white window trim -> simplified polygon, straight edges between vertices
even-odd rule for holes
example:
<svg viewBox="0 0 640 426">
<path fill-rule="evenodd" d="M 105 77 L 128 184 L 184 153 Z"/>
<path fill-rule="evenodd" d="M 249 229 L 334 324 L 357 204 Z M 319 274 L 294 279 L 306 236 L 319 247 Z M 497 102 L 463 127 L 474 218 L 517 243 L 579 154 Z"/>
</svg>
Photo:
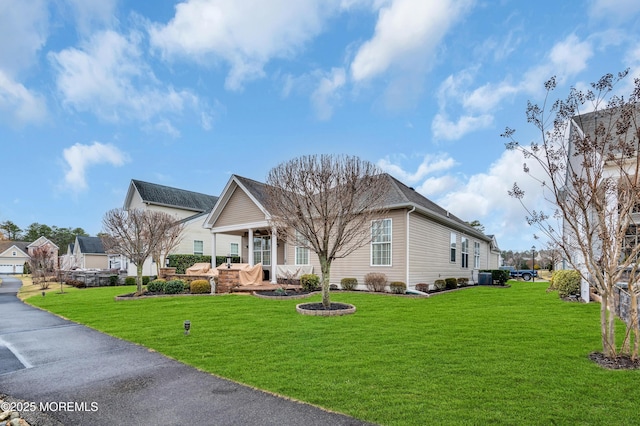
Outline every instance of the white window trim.
<svg viewBox="0 0 640 426">
<path fill-rule="evenodd" d="M 449 251 L 448 256 L 450 264 L 451 263 L 456 263 L 457 257 L 457 234 L 453 232 L 450 233 Z M 451 255 L 453 249 L 454 258 L 452 260 Z"/>
<path fill-rule="evenodd" d="M 296 244 L 294 248 L 294 265 L 297 266 L 306 266 L 310 264 L 310 258 L 309 253 L 310 255 L 310 251 L 308 247 L 303 245 L 300 245 L 301 242 L 303 242 L 303 238 L 301 234 L 300 233 L 296 231 L 296 240 L 295 242 Z M 305 250 L 306 252 L 306 263 L 298 263 L 298 250 Z"/>
<path fill-rule="evenodd" d="M 237 243 L 230 243 L 230 248 L 229 252 L 231 256 L 239 256 L 240 252 L 239 251 L 239 244 Z M 236 251 L 234 254 L 233 248 L 234 244 L 236 247 Z"/>
<path fill-rule="evenodd" d="M 461 266 L 464 270 L 469 268 L 469 239 L 465 236 L 461 237 Z M 466 261 L 466 266 L 465 263 L 465 259 Z"/>
<path fill-rule="evenodd" d="M 193 254 L 196 255 L 204 255 L 204 241 L 200 240 L 194 240 L 193 243 Z M 202 247 L 202 250 L 199 254 L 196 250 L 196 244 L 197 242 L 201 243 Z"/>
<path fill-rule="evenodd" d="M 384 218 L 371 221 L 370 230 L 372 231 L 375 222 L 384 221 L 389 221 L 389 242 L 379 242 L 377 243 L 373 241 L 373 234 L 370 246 L 370 267 L 383 267 L 387 268 L 389 267 L 393 267 L 393 222 L 392 218 Z M 389 244 L 389 264 L 373 264 L 373 247 L 377 244 Z"/>
</svg>

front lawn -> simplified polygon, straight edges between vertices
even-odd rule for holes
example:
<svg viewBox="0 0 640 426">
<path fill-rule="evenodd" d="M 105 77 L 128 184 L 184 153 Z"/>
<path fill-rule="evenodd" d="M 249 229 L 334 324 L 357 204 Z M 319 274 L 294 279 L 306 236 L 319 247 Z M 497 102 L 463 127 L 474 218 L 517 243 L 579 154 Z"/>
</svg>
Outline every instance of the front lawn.
<svg viewBox="0 0 640 426">
<path fill-rule="evenodd" d="M 143 345 L 211 373 L 379 424 L 626 424 L 638 415 L 637 395 L 640 371 L 606 371 L 587 359 L 590 352 L 600 350 L 599 305 L 561 302 L 555 293 L 545 293 L 548 284 L 511 282 L 512 288 L 478 287 L 422 299 L 352 293 L 332 293 L 332 300 L 357 305 L 357 314 L 340 317 L 313 317 L 295 313 L 296 300 L 275 301 L 240 295 L 209 297 L 177 297 L 115 302 L 113 296 L 131 291 L 130 287 L 70 289 L 65 293 L 31 297 L 28 302 L 110 334 Z M 191 336 L 183 334 L 183 320 L 191 320 Z M 304 301 L 319 301 L 319 295 Z"/>
</svg>

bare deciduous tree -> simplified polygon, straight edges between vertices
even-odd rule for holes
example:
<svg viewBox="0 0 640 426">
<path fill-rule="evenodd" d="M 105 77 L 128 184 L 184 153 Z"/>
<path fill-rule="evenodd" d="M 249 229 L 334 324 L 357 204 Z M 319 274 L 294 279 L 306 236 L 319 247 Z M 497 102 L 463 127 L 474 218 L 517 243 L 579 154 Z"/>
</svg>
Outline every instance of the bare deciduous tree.
<svg viewBox="0 0 640 426">
<path fill-rule="evenodd" d="M 49 284 L 47 281 L 47 273 L 54 271 L 54 256 L 51 247 L 47 244 L 34 248 L 30 253 L 29 264 L 32 276 L 33 284 L 38 284 L 42 290 L 49 288 Z"/>
<path fill-rule="evenodd" d="M 565 100 L 539 106 L 530 103 L 527 109 L 527 119 L 540 130 L 541 140 L 527 147 L 520 144 L 513 138 L 514 130 L 507 128 L 503 136 L 508 138 L 507 148 L 523 151 L 525 160 L 537 163 L 543 171 L 543 176 L 533 176 L 539 181 L 546 199 L 554 205 L 552 212 L 526 210 L 529 224 L 537 226 L 555 246 L 561 249 L 568 263 L 581 274 L 584 283 L 588 283 L 601 297 L 600 317 L 603 354 L 611 359 L 622 354 L 637 359 L 639 338 L 637 325 L 638 263 L 640 248 L 638 197 L 640 193 L 640 157 L 639 153 L 640 111 L 637 104 L 640 96 L 640 80 L 636 80 L 634 90 L 627 99 L 612 95 L 615 84 L 625 77 L 628 72 L 623 72 L 614 77 L 611 73 L 604 76 L 587 91 L 572 89 Z M 622 344 L 618 347 L 615 336 L 614 287 L 621 282 L 627 282 L 631 300 L 630 317 Z M 515 183 L 509 194 L 522 201 L 524 191 Z M 545 84 L 548 98 L 555 85 L 555 78 Z M 525 163 L 524 170 L 529 173 L 531 169 Z M 634 343 L 631 350 L 630 343 L 632 335 Z"/>
<path fill-rule="evenodd" d="M 152 254 L 152 257 L 156 263 L 157 273 L 159 276 L 159 269 L 164 266 L 168 254 L 179 245 L 182 240 L 185 227 L 184 222 L 176 222 L 174 226 L 168 229 L 155 250 Z"/>
<path fill-rule="evenodd" d="M 162 212 L 138 209 L 125 210 L 121 209 L 114 209 L 107 212 L 103 219 L 103 233 L 101 237 L 106 253 L 125 255 L 137 268 L 137 275 L 136 280 L 138 293 L 142 293 L 142 270 L 144 261 L 159 250 L 166 238 L 178 224 L 174 218 L 166 213 Z"/>
<path fill-rule="evenodd" d="M 281 164 L 270 171 L 267 178 L 267 197 L 266 206 L 271 215 L 271 224 L 290 241 L 307 248 L 316 253 L 320 261 L 322 277 L 322 302 L 325 307 L 330 307 L 330 271 L 332 262 L 336 259 L 346 257 L 355 250 L 371 241 L 375 221 L 383 214 L 388 192 L 389 182 L 375 165 L 352 156 L 314 155 L 300 157 Z"/>
</svg>

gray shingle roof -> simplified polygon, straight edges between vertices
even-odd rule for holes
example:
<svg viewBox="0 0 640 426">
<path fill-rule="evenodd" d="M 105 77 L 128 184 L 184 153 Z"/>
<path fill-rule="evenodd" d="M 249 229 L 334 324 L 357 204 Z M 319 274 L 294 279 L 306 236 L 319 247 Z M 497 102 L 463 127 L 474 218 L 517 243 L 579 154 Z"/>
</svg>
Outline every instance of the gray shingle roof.
<svg viewBox="0 0 640 426">
<path fill-rule="evenodd" d="M 85 254 L 106 254 L 103 246 L 102 241 L 99 237 L 95 237 L 77 236 L 76 240 L 79 246 L 80 251 Z"/>
<path fill-rule="evenodd" d="M 31 242 L 13 241 L 0 241 L 0 253 L 4 252 L 5 251 L 11 247 L 14 246 L 25 253 L 26 255 L 28 252 L 28 248 L 27 248 L 30 243 Z"/>
<path fill-rule="evenodd" d="M 132 180 L 132 184 L 135 186 L 143 201 L 147 203 L 182 208 L 199 212 L 207 212 L 211 210 L 217 201 L 218 197 L 186 190 L 136 180 Z"/>
<path fill-rule="evenodd" d="M 260 182 L 247 178 L 236 175 L 234 175 L 237 180 L 243 185 L 260 204 L 264 206 L 266 201 L 267 193 L 266 188 L 268 186 L 264 183 Z"/>
<path fill-rule="evenodd" d="M 491 239 L 484 234 L 471 226 L 464 221 L 411 188 L 385 172 L 381 177 L 389 180 L 389 190 L 385 203 L 387 207 L 394 208 L 416 206 L 427 212 L 435 215 L 450 223 L 455 223 L 457 227 L 471 234 L 480 236 L 484 235 L 486 239 Z M 247 178 L 235 175 L 235 177 L 242 185 L 246 187 L 253 197 L 264 206 L 266 198 L 266 184 Z"/>
</svg>

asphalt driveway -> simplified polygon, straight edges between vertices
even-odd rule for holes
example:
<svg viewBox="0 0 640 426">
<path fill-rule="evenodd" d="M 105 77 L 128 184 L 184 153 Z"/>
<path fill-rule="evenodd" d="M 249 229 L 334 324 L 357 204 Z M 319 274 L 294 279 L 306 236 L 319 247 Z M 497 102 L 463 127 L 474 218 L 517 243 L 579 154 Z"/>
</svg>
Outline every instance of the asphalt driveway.
<svg viewBox="0 0 640 426">
<path fill-rule="evenodd" d="M 3 282 L 0 286 L 0 392 L 38 405 L 45 404 L 51 417 L 67 425 L 112 425 L 117 424 L 152 425 L 361 425 L 365 423 L 350 417 L 326 411 L 316 407 L 279 397 L 210 375 L 137 345 L 104 334 L 22 303 L 15 295 L 21 283 L 18 279 L 2 276 Z"/>
</svg>

